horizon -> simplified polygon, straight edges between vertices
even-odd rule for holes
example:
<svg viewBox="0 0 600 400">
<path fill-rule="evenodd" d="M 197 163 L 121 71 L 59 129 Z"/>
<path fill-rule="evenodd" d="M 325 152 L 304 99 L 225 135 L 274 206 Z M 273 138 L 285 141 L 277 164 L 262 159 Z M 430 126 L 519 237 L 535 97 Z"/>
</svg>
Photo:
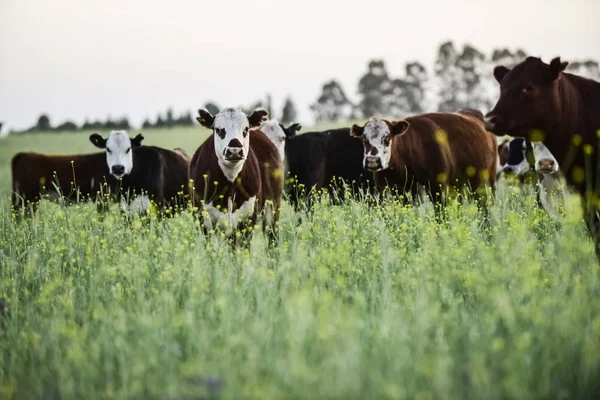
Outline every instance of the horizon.
<svg viewBox="0 0 600 400">
<path fill-rule="evenodd" d="M 581 0 L 569 3 L 536 0 L 526 3 L 511 0 L 498 4 L 488 0 L 475 3 L 465 0 L 439 3 L 428 0 L 416 6 L 404 0 L 390 6 L 381 0 L 371 1 L 368 8 L 340 2 L 305 1 L 301 5 L 262 0 L 251 4 L 237 0 L 223 4 L 203 4 L 189 0 L 176 1 L 165 4 L 158 1 L 106 1 L 101 4 L 71 0 L 58 0 L 45 4 L 29 1 L 8 0 L 0 4 L 0 53 L 3 58 L 0 76 L 0 121 L 4 123 L 3 131 L 24 129 L 33 125 L 41 114 L 47 114 L 54 125 L 70 120 L 80 125 L 85 120 L 128 117 L 132 125 L 138 127 L 146 117 L 153 120 L 170 107 L 178 114 L 187 111 L 194 113 L 210 101 L 221 107 L 246 107 L 271 93 L 276 118 L 280 117 L 285 97 L 291 96 L 298 111 L 298 123 L 312 124 L 313 120 L 309 105 L 317 99 L 325 82 L 336 78 L 351 100 L 355 102 L 357 83 L 371 59 L 383 59 L 391 76 L 403 76 L 405 62 L 420 61 L 431 74 L 438 47 L 444 41 L 452 41 L 458 49 L 468 43 L 488 56 L 497 48 L 520 49 L 547 62 L 557 55 L 566 61 L 600 60 L 600 25 L 594 23 L 594 15 L 600 15 L 600 2 Z"/>
</svg>

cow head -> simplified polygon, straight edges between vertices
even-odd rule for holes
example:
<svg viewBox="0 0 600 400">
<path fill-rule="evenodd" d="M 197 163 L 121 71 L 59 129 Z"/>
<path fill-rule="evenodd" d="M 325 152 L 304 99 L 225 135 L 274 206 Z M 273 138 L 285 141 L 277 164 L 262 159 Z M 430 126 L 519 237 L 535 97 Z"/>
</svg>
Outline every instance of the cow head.
<svg viewBox="0 0 600 400">
<path fill-rule="evenodd" d="M 133 162 L 132 147 L 139 147 L 144 138 L 141 133 L 131 140 L 126 131 L 122 130 L 120 131 L 112 131 L 107 139 L 105 139 L 97 133 L 91 135 L 90 140 L 97 148 L 106 148 L 107 163 L 110 173 L 117 178 L 121 178 L 126 175 L 130 174 L 133 167 Z"/>
<path fill-rule="evenodd" d="M 515 138 L 508 143 L 509 151 L 509 156 L 501 171 L 521 175 L 533 169 L 537 172 L 548 175 L 558 172 L 559 168 L 558 161 L 544 144 L 540 142 L 531 142 L 522 138 Z"/>
<path fill-rule="evenodd" d="M 285 159 L 285 143 L 286 139 L 295 135 L 301 128 L 300 124 L 295 123 L 286 128 L 276 120 L 272 119 L 267 121 L 262 125 L 261 130 L 273 143 L 277 147 L 282 161 L 286 160 Z"/>
<path fill-rule="evenodd" d="M 561 62 L 560 58 L 554 59 L 547 65 L 538 58 L 528 57 L 527 59 L 515 66 L 512 70 L 502 66 L 497 66 L 494 70 L 494 76 L 500 85 L 500 97 L 493 110 L 486 115 L 486 129 L 500 136 L 506 134 L 513 136 L 528 137 L 532 130 L 539 130 L 543 132 L 546 127 L 554 125 L 560 113 L 560 101 L 558 87 L 562 72 L 567 66 L 568 62 Z M 538 137 L 533 140 L 540 140 Z"/>
<path fill-rule="evenodd" d="M 379 171 L 389 168 L 392 154 L 392 142 L 394 137 L 406 133 L 410 126 L 408 122 L 404 120 L 393 122 L 386 121 L 376 117 L 372 117 L 363 128 L 354 124 L 350 131 L 350 135 L 354 137 L 362 140 L 364 147 L 364 152 L 363 167 L 368 170 L 373 171 Z"/>
<path fill-rule="evenodd" d="M 212 130 L 214 134 L 214 144 L 218 162 L 227 179 L 232 182 L 242 170 L 244 162 L 248 156 L 250 148 L 250 130 L 260 128 L 268 117 L 268 111 L 261 109 L 255 110 L 250 116 L 246 116 L 240 109 L 227 108 L 222 110 L 214 118 L 206 109 L 199 109 L 197 120 L 201 125 Z"/>
<path fill-rule="evenodd" d="M 548 175 L 558 172 L 559 168 L 558 162 L 554 156 L 544 144 L 540 142 L 532 142 L 533 153 L 535 161 L 535 171 Z"/>
</svg>

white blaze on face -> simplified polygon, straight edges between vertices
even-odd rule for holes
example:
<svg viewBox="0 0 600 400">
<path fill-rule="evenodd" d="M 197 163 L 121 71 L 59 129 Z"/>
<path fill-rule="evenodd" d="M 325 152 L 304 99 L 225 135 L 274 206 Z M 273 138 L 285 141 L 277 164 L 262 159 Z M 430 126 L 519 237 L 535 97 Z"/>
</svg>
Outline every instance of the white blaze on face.
<svg viewBox="0 0 600 400">
<path fill-rule="evenodd" d="M 112 131 L 106 143 L 106 151 L 108 168 L 112 175 L 120 178 L 131 173 L 133 167 L 132 146 L 131 141 L 126 131 Z"/>
<path fill-rule="evenodd" d="M 285 133 L 279 124 L 277 120 L 268 120 L 262 125 L 261 130 L 273 143 L 277 148 L 279 152 L 282 162 L 285 160 L 285 143 L 286 137 Z"/>
<path fill-rule="evenodd" d="M 363 135 L 365 144 L 363 166 L 368 169 L 378 170 L 390 168 L 389 167 L 391 156 L 391 147 L 392 137 L 389 125 L 384 121 L 375 117 L 370 119 L 366 125 L 365 124 Z M 377 164 L 377 168 L 372 167 Z"/>
<path fill-rule="evenodd" d="M 233 182 L 243 168 L 243 163 L 247 158 L 250 146 L 249 123 L 248 117 L 240 110 L 228 108 L 221 111 L 215 116 L 213 129 L 214 133 L 214 141 L 215 151 L 218 158 L 218 162 L 224 174 L 229 181 Z"/>
<path fill-rule="evenodd" d="M 547 174 L 551 174 L 557 172 L 559 168 L 558 162 L 554 156 L 544 144 L 540 142 L 532 142 L 532 145 L 535 162 L 535 170 Z"/>
</svg>

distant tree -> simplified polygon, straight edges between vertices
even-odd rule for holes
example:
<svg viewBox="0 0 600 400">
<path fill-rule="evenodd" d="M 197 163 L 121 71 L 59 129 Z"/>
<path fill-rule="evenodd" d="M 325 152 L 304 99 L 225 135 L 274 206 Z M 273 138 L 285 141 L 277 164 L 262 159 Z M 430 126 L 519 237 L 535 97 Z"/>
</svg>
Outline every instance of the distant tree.
<svg viewBox="0 0 600 400">
<path fill-rule="evenodd" d="M 335 80 L 331 80 L 323 85 L 322 92 L 316 102 L 309 107 L 313 112 L 317 121 L 331 121 L 346 120 L 350 118 L 354 109 L 354 107 L 347 97 L 340 83 Z"/>
<path fill-rule="evenodd" d="M 38 119 L 36 125 L 30 130 L 44 131 L 48 132 L 52 130 L 50 119 L 46 114 L 42 114 Z"/>
<path fill-rule="evenodd" d="M 394 91 L 383 60 L 371 60 L 368 65 L 368 71 L 359 81 L 358 88 L 358 92 L 361 99 L 358 106 L 364 117 L 369 117 L 378 114 L 387 114 L 389 106 L 385 104 L 384 96 Z"/>
<path fill-rule="evenodd" d="M 142 129 L 149 129 L 153 128 L 153 125 L 149 119 L 145 119 L 142 124 Z"/>
<path fill-rule="evenodd" d="M 165 124 L 166 127 L 171 128 L 174 126 L 175 122 L 173 115 L 173 112 L 172 108 L 169 108 L 166 113 Z"/>
<path fill-rule="evenodd" d="M 242 106 L 242 111 L 247 115 L 251 115 L 256 109 L 263 108 L 267 108 L 262 100 L 256 100 L 251 106 L 247 108 L 243 108 Z M 270 115 L 269 113 L 269 117 L 271 117 Z"/>
<path fill-rule="evenodd" d="M 131 128 L 129 121 L 127 117 L 122 117 L 114 122 L 115 126 L 114 130 L 115 129 L 122 130 L 127 130 Z"/>
<path fill-rule="evenodd" d="M 599 62 L 592 60 L 588 60 L 584 61 L 579 61 L 569 62 L 566 71 L 581 76 L 598 81 L 600 81 L 600 73 Z"/>
<path fill-rule="evenodd" d="M 160 113 L 157 117 L 156 121 L 154 125 L 155 128 L 163 128 L 165 127 L 165 123 L 161 116 L 160 117 Z"/>
<path fill-rule="evenodd" d="M 499 65 L 503 65 L 509 68 L 512 68 L 519 63 L 524 60 L 528 56 L 523 49 L 517 49 L 514 53 L 505 47 L 500 49 L 494 49 L 492 53 L 491 60 L 493 66 Z"/>
<path fill-rule="evenodd" d="M 297 111 L 291 97 L 288 96 L 285 101 L 284 106 L 282 112 L 281 121 L 283 124 L 287 124 L 291 123 L 295 121 L 297 117 Z"/>
<path fill-rule="evenodd" d="M 54 129 L 55 130 L 59 132 L 73 132 L 78 130 L 78 127 L 74 122 L 70 121 L 65 121 Z"/>
<path fill-rule="evenodd" d="M 458 93 L 456 109 L 465 108 L 488 109 L 492 106 L 492 100 L 486 94 L 482 87 L 483 81 L 486 77 L 491 76 L 491 71 L 486 70 L 487 64 L 485 55 L 470 45 L 466 44 L 463 48 L 462 53 L 456 58 L 456 65 L 460 73 L 460 89 Z"/>
<path fill-rule="evenodd" d="M 176 121 L 176 125 L 181 126 L 193 126 L 194 119 L 193 121 L 193 119 L 190 111 L 186 111 L 186 112 L 180 115 L 177 119 Z"/>
<path fill-rule="evenodd" d="M 409 110 L 409 112 L 414 114 L 426 111 L 427 107 L 425 103 L 426 99 L 426 85 L 429 78 L 426 68 L 420 62 L 411 62 L 406 64 L 405 69 L 405 81 L 407 86 L 405 92 L 406 100 Z"/>
<path fill-rule="evenodd" d="M 450 41 L 441 44 L 438 50 L 438 55 L 435 64 L 435 71 L 438 89 L 439 102 L 438 107 L 438 111 L 455 111 L 460 107 L 461 73 L 457 65 L 457 60 L 459 56 L 455 48 L 453 43 Z"/>
<path fill-rule="evenodd" d="M 265 107 L 269 113 L 269 117 L 270 119 L 274 119 L 275 118 L 275 114 L 272 105 L 272 97 L 270 93 L 268 93 L 266 97 L 266 102 Z"/>
<path fill-rule="evenodd" d="M 213 116 L 219 113 L 220 109 L 216 104 L 212 102 L 209 102 L 204 105 L 205 109 Z"/>
</svg>

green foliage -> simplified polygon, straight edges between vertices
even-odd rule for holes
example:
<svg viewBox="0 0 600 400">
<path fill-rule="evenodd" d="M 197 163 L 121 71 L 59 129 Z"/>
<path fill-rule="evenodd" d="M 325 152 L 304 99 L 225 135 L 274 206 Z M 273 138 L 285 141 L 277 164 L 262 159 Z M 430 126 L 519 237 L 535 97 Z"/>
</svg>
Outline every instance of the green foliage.
<svg viewBox="0 0 600 400">
<path fill-rule="evenodd" d="M 296 121 L 297 116 L 297 112 L 296 107 L 291 97 L 288 96 L 285 101 L 284 106 L 282 112 L 281 123 L 284 124 L 289 124 Z"/>
<path fill-rule="evenodd" d="M 58 135 L 49 139 L 41 135 L 7 138 L 0 149 L 0 357 L 0 398 L 179 398 L 435 398 L 454 399 L 555 398 L 593 398 L 600 388 L 600 281 L 597 261 L 580 216 L 578 199 L 570 196 L 565 215 L 556 223 L 537 207 L 531 188 L 501 187 L 486 222 L 474 203 L 453 200 L 440 216 L 428 202 L 414 207 L 389 198 L 384 203 L 352 201 L 332 206 L 327 197 L 315 199 L 312 213 L 295 212 L 283 203 L 278 247 L 267 252 L 265 235 L 257 231 L 248 250 L 232 251 L 222 237 L 200 235 L 197 219 L 189 212 L 161 221 L 153 218 L 123 222 L 115 206 L 102 222 L 90 203 L 65 208 L 44 201 L 35 217 L 16 221 L 9 206 L 9 160 L 17 150 L 94 151 L 84 138 L 74 144 L 73 135 Z M 207 135 L 207 130 L 177 128 L 167 135 L 160 131 L 148 133 L 148 144 L 180 146 L 191 154 Z"/>
</svg>

